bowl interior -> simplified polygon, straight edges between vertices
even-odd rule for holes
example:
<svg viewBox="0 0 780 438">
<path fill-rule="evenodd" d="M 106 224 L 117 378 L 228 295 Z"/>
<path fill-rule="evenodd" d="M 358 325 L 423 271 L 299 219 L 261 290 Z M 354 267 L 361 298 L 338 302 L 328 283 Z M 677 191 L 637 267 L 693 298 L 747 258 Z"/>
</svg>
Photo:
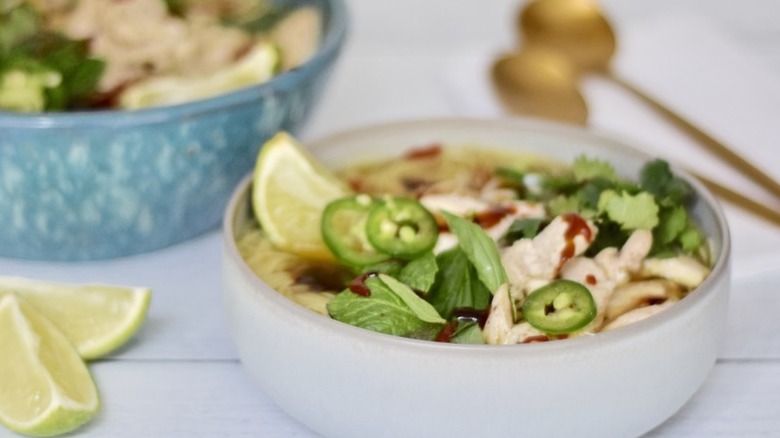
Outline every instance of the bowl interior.
<svg viewBox="0 0 780 438">
<path fill-rule="evenodd" d="M 408 149 L 439 143 L 445 146 L 482 146 L 493 149 L 524 152 L 550 158 L 567 164 L 584 155 L 609 161 L 621 176 L 636 180 L 643 165 L 656 157 L 643 152 L 641 145 L 611 136 L 561 124 L 528 119 L 494 120 L 467 118 L 444 118 L 400 122 L 371 126 L 335 134 L 307 143 L 306 147 L 326 166 L 336 169 L 349 164 L 398 156 Z M 695 192 L 690 208 L 691 213 L 708 239 L 713 262 L 711 274 L 697 289 L 700 293 L 690 295 L 667 311 L 619 330 L 601 333 L 596 337 L 581 337 L 559 342 L 531 344 L 529 348 L 554 349 L 563 344 L 578 343 L 585 345 L 592 342 L 594 338 L 631 336 L 632 331 L 641 330 L 647 325 L 662 324 L 663 320 L 684 312 L 706 296 L 711 284 L 717 284 L 723 276 L 729 276 L 730 236 L 726 219 L 716 198 L 692 176 L 670 163 L 673 172 L 691 185 Z M 249 174 L 237 188 L 229 205 L 224 220 L 224 235 L 229 254 L 259 286 L 264 292 L 269 289 L 251 270 L 241 258 L 234 242 L 249 228 L 257 226 L 249 202 L 251 179 Z M 307 318 L 318 316 L 278 294 L 274 294 L 286 309 Z M 368 332 L 368 336 L 388 337 L 390 342 L 428 342 L 386 336 Z M 354 330 L 362 337 L 364 330 L 337 323 L 332 327 L 337 330 Z M 335 322 L 325 318 L 317 323 L 331 324 Z"/>
</svg>

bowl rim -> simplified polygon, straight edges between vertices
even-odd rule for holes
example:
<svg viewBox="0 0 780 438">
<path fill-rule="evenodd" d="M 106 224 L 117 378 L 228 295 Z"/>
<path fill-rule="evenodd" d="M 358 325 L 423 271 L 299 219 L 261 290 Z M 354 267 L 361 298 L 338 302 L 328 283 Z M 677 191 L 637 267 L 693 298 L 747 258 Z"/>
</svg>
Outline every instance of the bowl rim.
<svg viewBox="0 0 780 438">
<path fill-rule="evenodd" d="M 522 344 L 521 349 L 506 345 L 480 345 L 445 343 L 407 338 L 375 332 L 340 322 L 305 308 L 279 293 L 264 282 L 248 265 L 240 254 L 234 236 L 234 220 L 241 209 L 239 203 L 246 202 L 251 189 L 252 173 L 246 175 L 234 190 L 223 217 L 223 264 L 232 264 L 237 268 L 241 276 L 251 284 L 254 293 L 262 294 L 290 318 L 302 322 L 312 324 L 335 335 L 393 348 L 420 349 L 435 351 L 440 354 L 469 355 L 475 351 L 495 357 L 516 356 L 517 352 L 554 354 L 592 348 L 599 345 L 622 343 L 665 324 L 669 321 L 683 317 L 714 293 L 721 282 L 728 282 L 730 277 L 731 243 L 730 233 L 724 212 L 714 195 L 691 175 L 669 161 L 673 173 L 690 184 L 697 196 L 712 213 L 722 240 L 718 258 L 712 266 L 710 274 L 696 289 L 698 293 L 689 294 L 684 299 L 660 313 L 616 330 L 549 342 Z M 357 128 L 343 130 L 305 143 L 316 157 L 318 149 L 353 136 L 376 135 L 381 132 L 432 125 L 451 126 L 460 129 L 471 126 L 483 129 L 493 127 L 505 129 L 528 130 L 553 136 L 578 137 L 598 142 L 600 147 L 629 153 L 638 158 L 650 159 L 654 157 L 637 148 L 644 143 L 605 132 L 537 119 L 456 117 L 435 117 L 373 124 Z"/>
<path fill-rule="evenodd" d="M 325 69 L 326 65 L 334 59 L 343 46 L 348 31 L 349 19 L 347 10 L 344 0 L 317 0 L 325 6 L 328 17 L 322 41 L 316 53 L 301 66 L 278 75 L 268 81 L 206 98 L 177 104 L 129 110 L 113 108 L 89 111 L 82 110 L 78 111 L 32 113 L 23 113 L 0 110 L 0 129 L 9 128 L 55 128 L 88 127 L 149 124 L 158 124 L 177 119 L 193 117 L 231 107 L 249 104 L 259 96 L 265 96 L 295 88 L 302 83 L 308 82 L 310 77 Z"/>
</svg>

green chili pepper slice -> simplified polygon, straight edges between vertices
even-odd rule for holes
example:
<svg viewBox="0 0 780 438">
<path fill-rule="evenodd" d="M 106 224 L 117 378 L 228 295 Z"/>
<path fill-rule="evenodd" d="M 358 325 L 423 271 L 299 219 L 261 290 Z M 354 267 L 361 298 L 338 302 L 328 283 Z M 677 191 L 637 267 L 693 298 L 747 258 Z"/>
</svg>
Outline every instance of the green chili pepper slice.
<svg viewBox="0 0 780 438">
<path fill-rule="evenodd" d="M 412 259 L 433 249 L 437 241 L 439 229 L 436 219 L 419 201 L 409 198 L 388 197 L 380 201 L 376 202 L 369 212 L 366 224 L 366 233 L 370 243 L 380 251 L 400 259 Z"/>
<path fill-rule="evenodd" d="M 366 222 L 370 211 L 376 202 L 369 195 L 362 194 L 337 199 L 327 204 L 323 212 L 321 222 L 321 231 L 323 240 L 331 251 L 341 262 L 354 267 L 360 267 L 381 262 L 391 258 L 386 254 L 379 252 L 371 243 L 366 235 Z"/>
<path fill-rule="evenodd" d="M 593 297 L 589 290 L 582 284 L 571 280 L 557 280 L 534 291 L 527 296 L 522 305 L 523 316 L 530 325 L 547 334 L 565 334 L 573 332 L 584 327 L 594 319 L 597 311 Z"/>
</svg>

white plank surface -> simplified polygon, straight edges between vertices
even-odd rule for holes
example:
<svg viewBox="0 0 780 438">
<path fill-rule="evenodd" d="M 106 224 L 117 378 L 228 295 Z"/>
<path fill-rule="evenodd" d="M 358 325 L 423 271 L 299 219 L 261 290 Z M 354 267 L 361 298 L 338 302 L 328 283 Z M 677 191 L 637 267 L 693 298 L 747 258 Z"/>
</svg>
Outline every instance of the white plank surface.
<svg viewBox="0 0 780 438">
<path fill-rule="evenodd" d="M 97 418 L 79 431 L 78 436 L 127 438 L 148 437 L 215 437 L 314 438 L 319 436 L 283 413 L 262 393 L 256 390 L 236 361 L 137 361 L 123 360 L 96 363 L 91 366 L 101 391 L 103 407 Z M 682 410 L 647 436 L 652 437 L 775 437 L 780 427 L 778 411 L 780 404 L 780 363 L 757 361 L 737 362 L 725 361 L 717 364 L 709 380 Z M 0 429 L 0 436 L 13 436 L 8 432 Z"/>
<path fill-rule="evenodd" d="M 263 393 L 255 388 L 242 370 L 228 336 L 221 301 L 221 237 L 218 229 L 191 241 L 150 254 L 118 260 L 77 264 L 47 263 L 0 259 L 0 274 L 73 282 L 101 282 L 149 286 L 155 291 L 148 322 L 131 344 L 110 359 L 91 364 L 102 395 L 103 407 L 97 419 L 74 435 L 94 437 L 224 437 L 312 438 L 317 436 L 281 412 Z M 470 115 L 483 117 L 498 115 L 483 73 L 491 57 L 515 44 L 511 17 L 520 1 L 500 0 L 442 0 L 379 2 L 348 0 L 353 22 L 350 41 L 334 73 L 332 84 L 303 137 L 309 138 L 368 123 L 428 116 Z M 705 385 L 680 412 L 647 436 L 656 437 L 780 437 L 780 292 L 780 231 L 726 206 L 734 237 L 734 276 L 727 335 L 721 357 Z M 695 12 L 712 21 L 770 76 L 780 80 L 780 3 L 770 0 L 748 0 L 737 5 L 729 0 L 682 0 L 674 2 L 608 0 L 602 1 L 623 34 L 650 20 Z M 689 148 L 689 141 L 640 104 L 605 82 L 591 81 L 586 84 L 595 127 L 656 144 Z M 0 428 L 0 437 L 13 435 Z"/>
</svg>

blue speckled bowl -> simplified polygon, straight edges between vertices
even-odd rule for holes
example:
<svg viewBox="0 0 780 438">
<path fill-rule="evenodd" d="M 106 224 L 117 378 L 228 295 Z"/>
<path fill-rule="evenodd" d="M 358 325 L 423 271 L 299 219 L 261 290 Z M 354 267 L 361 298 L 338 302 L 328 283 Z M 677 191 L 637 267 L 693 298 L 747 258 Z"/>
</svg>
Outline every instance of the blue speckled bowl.
<svg viewBox="0 0 780 438">
<path fill-rule="evenodd" d="M 0 112 L 0 256 L 33 259 L 71 261 L 111 258 L 151 251 L 191 238 L 218 225 L 230 194 L 241 178 L 252 168 L 260 145 L 278 130 L 297 131 L 317 102 L 346 36 L 347 16 L 343 0 L 307 0 L 290 2 L 296 4 L 313 4 L 322 10 L 325 18 L 325 34 L 319 53 L 304 66 L 281 75 L 266 83 L 209 99 L 180 105 L 133 111 L 105 111 L 35 115 Z"/>
</svg>

